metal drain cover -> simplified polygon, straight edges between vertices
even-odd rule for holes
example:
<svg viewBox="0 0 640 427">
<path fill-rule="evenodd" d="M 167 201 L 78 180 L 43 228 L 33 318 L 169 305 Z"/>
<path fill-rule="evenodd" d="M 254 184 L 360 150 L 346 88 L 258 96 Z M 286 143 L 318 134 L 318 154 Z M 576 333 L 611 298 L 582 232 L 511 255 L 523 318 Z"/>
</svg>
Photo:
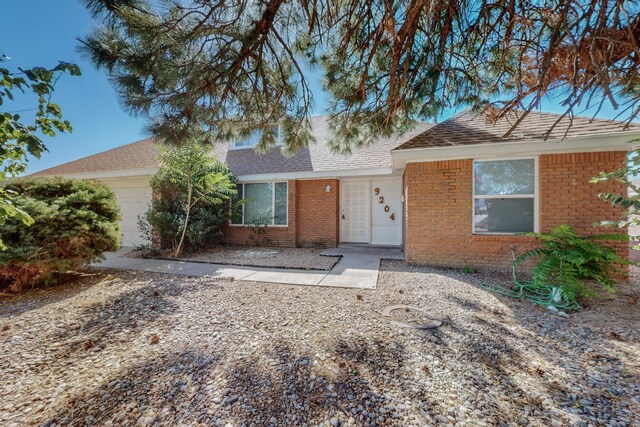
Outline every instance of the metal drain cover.
<svg viewBox="0 0 640 427">
<path fill-rule="evenodd" d="M 385 307 L 380 314 L 385 317 L 394 317 L 399 319 L 397 320 L 391 320 L 391 323 L 397 326 L 418 329 L 434 329 L 439 327 L 443 324 L 443 320 L 441 317 L 421 308 L 413 306 L 399 304 Z M 392 315 L 393 312 L 398 310 L 403 310 L 404 316 L 396 314 Z"/>
</svg>

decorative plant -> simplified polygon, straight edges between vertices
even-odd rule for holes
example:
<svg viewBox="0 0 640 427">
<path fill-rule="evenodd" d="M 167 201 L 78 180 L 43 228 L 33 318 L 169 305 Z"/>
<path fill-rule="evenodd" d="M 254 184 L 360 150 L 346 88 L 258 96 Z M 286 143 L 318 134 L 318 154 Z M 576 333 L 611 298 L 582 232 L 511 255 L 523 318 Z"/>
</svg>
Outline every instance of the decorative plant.
<svg viewBox="0 0 640 427">
<path fill-rule="evenodd" d="M 0 287 L 8 286 L 12 291 L 19 291 L 24 288 L 53 282 L 64 272 L 76 269 L 88 263 L 101 259 L 104 252 L 116 250 L 120 244 L 120 231 L 119 227 L 120 209 L 114 193 L 103 184 L 93 181 L 58 178 L 22 178 L 1 183 L 0 189 L 16 194 L 13 200 L 16 207 L 22 210 L 35 221 L 35 226 L 25 227 L 19 217 L 8 218 L 0 227 L 0 236 L 8 248 L 4 251 L 0 251 Z"/>
<path fill-rule="evenodd" d="M 614 248 L 605 245 L 599 242 L 606 241 L 627 241 L 628 237 L 624 234 L 595 235 L 579 237 L 574 227 L 565 224 L 557 227 L 548 233 L 530 233 L 541 242 L 542 247 L 531 250 L 519 256 L 514 262 L 518 264 L 531 259 L 538 259 L 537 263 L 533 268 L 533 286 L 550 286 L 557 287 L 567 299 L 574 300 L 579 296 L 587 297 L 592 295 L 592 291 L 583 281 L 588 280 L 595 280 L 604 286 L 608 291 L 614 291 L 614 283 L 611 277 L 620 270 L 618 266 L 631 263 L 617 254 Z"/>
<path fill-rule="evenodd" d="M 216 245 L 221 240 L 223 228 L 230 216 L 229 202 L 236 193 L 235 179 L 228 167 L 210 155 L 206 146 L 198 141 L 191 141 L 179 147 L 171 146 L 166 147 L 160 159 L 161 166 L 152 179 L 151 184 L 155 197 L 149 209 L 139 221 L 139 227 L 142 233 L 151 240 L 159 242 L 162 248 L 170 247 L 176 257 L 186 250 L 195 251 Z"/>
<path fill-rule="evenodd" d="M 56 83 L 63 74 L 68 73 L 72 76 L 80 76 L 80 68 L 75 64 L 60 62 L 57 66 L 51 69 L 40 67 L 25 69 L 18 67 L 12 70 L 0 66 L 0 107 L 4 111 L 0 111 L 0 182 L 6 178 L 23 174 L 26 170 L 29 157 L 39 158 L 47 149 L 42 137 L 54 137 L 57 133 L 72 132 L 71 123 L 63 118 L 60 106 L 52 102 L 52 97 Z M 34 222 L 27 212 L 21 209 L 14 200 L 17 194 L 3 185 L 0 189 L 0 226 L 12 218 L 19 220 L 23 226 L 30 226 Z M 17 94 L 21 100 L 31 93 L 33 97 L 35 114 L 22 118 L 14 103 Z M 2 54 L 0 61 L 4 62 L 10 58 Z M 0 250 L 7 249 L 0 239 Z"/>
<path fill-rule="evenodd" d="M 250 237 L 253 242 L 256 246 L 267 245 L 270 243 L 270 240 L 266 238 L 267 226 L 272 224 L 273 218 L 270 213 L 263 216 L 257 217 L 250 220 L 247 225 L 249 226 L 252 232 Z"/>
</svg>

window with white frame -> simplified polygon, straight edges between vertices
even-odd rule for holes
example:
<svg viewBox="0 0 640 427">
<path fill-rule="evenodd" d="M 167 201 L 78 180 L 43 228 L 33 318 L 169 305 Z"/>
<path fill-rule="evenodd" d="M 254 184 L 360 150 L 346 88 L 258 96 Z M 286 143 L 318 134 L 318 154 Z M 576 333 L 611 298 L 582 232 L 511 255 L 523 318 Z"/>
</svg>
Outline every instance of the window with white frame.
<svg viewBox="0 0 640 427">
<path fill-rule="evenodd" d="M 536 231 L 536 216 L 537 168 L 536 159 L 529 159 L 498 160 L 486 161 L 475 161 L 473 171 L 473 233 L 523 233 Z"/>
<path fill-rule="evenodd" d="M 237 225 L 256 225 L 279 226 L 286 226 L 288 222 L 288 182 L 279 182 L 242 183 L 237 185 L 237 194 L 233 203 L 236 208 L 232 215 L 232 219 L 231 223 Z M 244 199 L 244 203 L 236 205 L 237 201 Z"/>
</svg>

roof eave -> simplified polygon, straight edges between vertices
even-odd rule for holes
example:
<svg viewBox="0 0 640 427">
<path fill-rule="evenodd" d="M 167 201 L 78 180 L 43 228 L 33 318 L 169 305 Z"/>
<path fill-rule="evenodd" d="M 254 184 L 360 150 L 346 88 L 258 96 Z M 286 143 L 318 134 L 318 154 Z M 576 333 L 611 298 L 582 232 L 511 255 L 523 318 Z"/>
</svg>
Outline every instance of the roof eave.
<svg viewBox="0 0 640 427">
<path fill-rule="evenodd" d="M 331 179 L 376 176 L 385 176 L 392 175 L 393 171 L 391 166 L 385 167 L 361 168 L 312 171 L 286 172 L 251 174 L 238 175 L 238 180 L 242 182 L 271 181 L 275 180 L 314 179 Z"/>
<path fill-rule="evenodd" d="M 64 173 L 45 173 L 41 174 L 37 172 L 28 176 L 38 177 L 57 176 L 73 179 L 91 179 L 114 178 L 128 177 L 149 176 L 155 174 L 159 168 L 155 167 L 156 168 L 145 168 L 125 169 L 117 170 L 84 172 Z"/>
<path fill-rule="evenodd" d="M 401 149 L 395 149 L 391 151 L 394 171 L 402 170 L 407 163 L 435 161 L 517 156 L 606 151 L 628 151 L 639 147 L 640 143 L 631 141 L 640 137 L 640 129 L 621 133 L 595 135 L 587 137 L 573 138 L 562 140 L 533 140 L 506 142 L 484 143 L 446 147 L 425 147 Z"/>
</svg>

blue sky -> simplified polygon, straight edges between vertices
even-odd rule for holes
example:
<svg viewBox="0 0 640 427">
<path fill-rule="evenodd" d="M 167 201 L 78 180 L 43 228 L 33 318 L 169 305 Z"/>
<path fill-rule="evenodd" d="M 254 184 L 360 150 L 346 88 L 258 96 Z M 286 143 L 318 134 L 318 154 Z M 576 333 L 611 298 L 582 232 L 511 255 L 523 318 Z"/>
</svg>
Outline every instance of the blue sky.
<svg viewBox="0 0 640 427">
<path fill-rule="evenodd" d="M 11 68 L 40 66 L 53 67 L 61 60 L 78 64 L 83 72 L 81 77 L 64 76 L 59 82 L 53 100 L 61 106 L 65 118 L 71 122 L 74 129 L 71 134 L 62 134 L 45 141 L 49 151 L 43 154 L 41 159 L 33 159 L 30 163 L 28 172 L 33 172 L 144 138 L 144 119 L 132 117 L 121 108 L 117 95 L 104 72 L 96 70 L 90 62 L 82 58 L 77 51 L 77 38 L 87 35 L 96 24 L 81 3 L 76 0 L 17 0 L 4 2 L 2 9 L 4 19 L 0 29 L 0 55 L 5 54 L 13 60 L 2 65 Z M 327 98 L 321 88 L 319 71 L 309 73 L 316 103 L 314 113 L 321 114 Z M 6 104 L 10 111 L 33 108 L 33 102 L 27 103 L 19 99 L 16 103 Z M 545 111 L 558 112 L 562 109 L 551 101 L 542 106 Z M 613 111 L 608 108 L 599 115 L 604 118 L 614 117 Z M 448 111 L 441 119 L 451 115 L 454 111 Z"/>
<path fill-rule="evenodd" d="M 75 38 L 88 34 L 95 25 L 85 8 L 76 0 L 53 1 L 49 0 L 22 0 L 2 3 L 3 23 L 0 27 L 0 51 L 13 59 L 2 65 L 12 68 L 19 66 L 25 68 L 36 66 L 54 67 L 60 60 L 77 63 L 81 67 L 82 77 L 63 76 L 58 83 L 53 100 L 61 106 L 64 117 L 70 121 L 74 129 L 71 134 L 61 134 L 45 141 L 50 150 L 39 159 L 34 159 L 30 162 L 29 173 L 143 138 L 144 121 L 130 116 L 121 109 L 117 96 L 104 73 L 96 70 L 88 61 L 82 59 L 76 49 L 78 43 Z M 11 110 L 32 108 L 34 101 L 27 103 L 21 100 L 9 105 Z"/>
</svg>

